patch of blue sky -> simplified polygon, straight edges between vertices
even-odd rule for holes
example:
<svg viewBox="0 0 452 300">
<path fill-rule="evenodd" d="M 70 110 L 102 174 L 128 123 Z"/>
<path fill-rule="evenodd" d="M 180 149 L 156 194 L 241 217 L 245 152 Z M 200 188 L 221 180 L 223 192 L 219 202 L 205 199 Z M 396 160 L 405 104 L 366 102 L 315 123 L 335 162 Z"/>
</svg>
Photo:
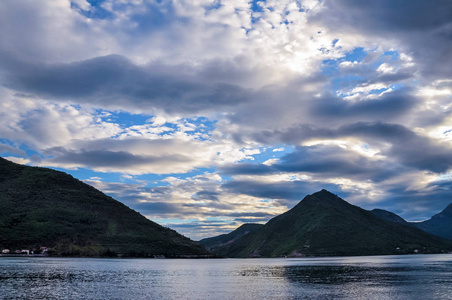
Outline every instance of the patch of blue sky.
<svg viewBox="0 0 452 300">
<path fill-rule="evenodd" d="M 186 131 L 186 134 L 191 135 L 197 135 L 197 138 L 201 140 L 208 140 L 210 137 L 199 135 L 200 134 L 207 134 L 216 128 L 217 120 L 211 120 L 205 117 L 196 117 L 194 118 L 183 118 L 174 123 L 167 122 L 163 124 L 159 124 L 155 126 L 164 126 L 170 129 L 170 130 L 162 132 L 161 135 L 168 134 L 168 131 L 178 131 L 181 125 L 192 126 L 194 130 Z M 99 118 L 103 121 L 118 124 L 122 128 L 126 128 L 148 124 L 153 125 L 152 119 L 154 115 L 138 114 L 134 114 L 123 111 L 111 111 L 97 110 L 96 113 Z"/>
<path fill-rule="evenodd" d="M 378 95 L 392 88 L 392 86 L 387 87 L 389 88 L 374 89 L 367 93 L 370 95 L 375 94 L 373 95 Z"/>
<path fill-rule="evenodd" d="M 252 0 L 251 2 L 250 0 L 251 6 L 251 10 L 254 12 L 263 12 L 263 6 L 262 4 L 266 3 L 266 0 Z"/>
<path fill-rule="evenodd" d="M 132 176 L 132 178 L 127 181 L 131 183 L 134 182 L 146 182 L 146 187 L 166 186 L 170 186 L 170 182 L 164 181 L 165 178 L 172 177 L 182 180 L 185 180 L 208 173 L 213 173 L 217 170 L 214 168 L 197 168 L 186 173 L 168 174 L 151 174 L 153 173 Z M 126 182 L 126 178 L 121 181 Z"/>
<path fill-rule="evenodd" d="M 440 174 L 435 181 L 445 181 L 450 182 L 448 181 L 452 182 L 452 173 L 447 173 L 443 174 Z"/>
<path fill-rule="evenodd" d="M 75 9 L 82 15 L 88 18 L 93 19 L 106 19 L 113 18 L 114 16 L 111 12 L 103 8 L 101 5 L 106 0 L 87 0 L 88 3 L 90 3 L 91 7 L 89 10 L 85 10 L 81 9 L 77 3 L 73 2 L 71 2 L 71 8 Z"/>
<path fill-rule="evenodd" d="M 165 28 L 169 23 L 177 20 L 178 23 L 182 25 L 186 23 L 190 22 L 190 18 L 178 16 L 174 10 L 172 3 L 158 4 L 147 4 L 146 13 L 136 14 L 133 17 L 134 23 L 138 25 L 135 27 L 130 27 L 130 30 L 139 35 L 144 35 L 157 29 Z"/>
<path fill-rule="evenodd" d="M 393 90 L 391 91 L 394 91 L 400 90 L 406 88 L 406 85 L 402 83 L 395 83 L 397 84 L 393 84 L 389 87 Z"/>
<path fill-rule="evenodd" d="M 211 138 L 210 133 L 216 128 L 217 120 L 211 120 L 205 117 L 196 117 L 198 118 L 182 119 L 180 120 L 186 125 L 194 125 L 194 127 L 192 131 L 187 131 L 186 134 L 196 136 L 194 137 L 198 140 L 205 141 L 211 140 Z M 179 125 L 173 125 L 177 127 Z"/>
<path fill-rule="evenodd" d="M 144 182 L 144 186 L 149 188 L 156 187 L 165 186 L 169 186 L 171 185 L 167 182 L 165 181 L 161 181 L 168 177 L 176 177 L 177 179 L 177 176 L 172 176 L 175 174 L 159 174 L 147 173 L 149 174 L 133 175 L 128 175 L 124 176 L 124 174 L 121 174 L 121 175 L 118 182 L 129 183 L 134 184 L 139 183 L 143 184 Z"/>
<path fill-rule="evenodd" d="M 322 63 L 321 70 L 322 74 L 326 75 L 331 76 L 337 73 L 339 69 L 339 61 L 336 59 L 327 59 L 329 60 L 324 60 Z"/>
<path fill-rule="evenodd" d="M 170 131 L 175 132 L 173 131 L 177 131 L 180 125 L 180 124 L 175 123 L 171 123 L 167 122 L 163 124 L 160 126 L 164 126 L 170 129 Z M 167 132 L 163 133 L 161 134 L 163 135 L 167 134 L 165 133 Z"/>
<path fill-rule="evenodd" d="M 29 157 L 36 156 L 36 155 L 41 157 L 40 153 L 33 149 L 28 146 L 28 145 L 16 142 L 14 142 L 8 139 L 0 139 L 0 144 L 1 144 L 17 149 L 17 151 L 12 149 L 11 148 L 11 151 L 4 150 L 6 151 L 0 151 L 0 155 L 2 156 L 23 157 Z"/>
<path fill-rule="evenodd" d="M 339 40 L 340 39 L 334 39 L 332 42 L 332 46 L 335 47 L 337 43 Z"/>
<path fill-rule="evenodd" d="M 400 59 L 400 56 L 398 51 L 392 50 L 389 50 L 385 51 L 383 55 L 391 58 L 392 61 L 396 61 Z"/>
<path fill-rule="evenodd" d="M 10 146 L 16 148 L 18 148 L 19 145 L 20 147 L 20 145 L 8 139 L 0 138 L 0 144 L 2 144 Z"/>
<path fill-rule="evenodd" d="M 121 177 L 123 174 L 119 173 L 109 172 L 98 172 L 88 169 L 84 168 L 70 169 L 54 167 L 47 167 L 54 170 L 61 171 L 69 174 L 76 178 L 81 179 L 79 180 L 95 179 L 99 179 L 100 181 L 107 182 L 122 182 Z"/>
<path fill-rule="evenodd" d="M 261 153 L 252 155 L 253 159 L 248 161 L 246 162 L 263 163 L 271 159 L 278 159 L 285 155 L 290 153 L 293 152 L 293 146 L 283 145 L 278 145 L 278 146 L 266 148 L 262 147 L 260 149 Z"/>
<path fill-rule="evenodd" d="M 347 76 L 338 77 L 331 80 L 330 86 L 330 90 L 334 93 L 347 87 L 354 86 L 366 82 L 366 78 L 362 76 L 354 75 L 345 75 Z"/>
<path fill-rule="evenodd" d="M 212 167 L 211 168 L 207 167 L 205 168 L 197 168 L 185 173 L 175 174 L 169 174 L 166 176 L 164 177 L 170 176 L 175 177 L 179 179 L 186 179 L 205 174 L 215 173 L 216 169 Z"/>
<path fill-rule="evenodd" d="M 252 12 L 253 12 L 251 16 L 251 21 L 253 24 L 258 22 L 261 18 L 262 14 L 260 14 L 264 12 L 264 5 L 266 2 L 266 0 L 252 0 L 250 3 Z"/>
<path fill-rule="evenodd" d="M 399 90 L 400 90 L 406 87 L 405 84 L 400 83 L 398 84 L 393 84 L 387 87 L 388 88 L 374 89 L 367 93 L 370 95 L 375 94 L 381 94 L 381 93 L 386 91 L 391 90 L 391 92 L 393 92 Z"/>
<path fill-rule="evenodd" d="M 266 199 L 268 198 L 259 200 L 260 203 L 273 203 L 274 201 L 274 199 Z"/>
<path fill-rule="evenodd" d="M 342 57 L 337 59 L 333 59 L 323 60 L 321 70 L 322 74 L 330 76 L 337 75 L 337 74 L 339 70 L 339 64 L 346 61 L 355 62 L 362 62 L 365 57 L 367 56 L 367 52 L 362 47 L 359 47 L 355 48 L 351 51 L 347 53 Z M 336 38 L 333 42 L 333 47 L 338 41 Z"/>
<path fill-rule="evenodd" d="M 222 5 L 221 1 L 220 0 L 216 0 L 214 1 L 210 4 L 206 5 L 204 8 L 208 11 L 219 9 Z"/>
<path fill-rule="evenodd" d="M 152 117 L 151 115 L 139 114 L 134 114 L 123 111 L 110 111 L 98 110 L 97 113 L 100 118 L 104 121 L 109 122 L 113 122 L 120 125 L 122 127 L 128 127 L 136 125 L 141 125 L 146 124 L 148 120 Z"/>
<path fill-rule="evenodd" d="M 399 60 L 400 62 L 400 56 L 398 51 L 394 51 L 390 50 L 392 51 L 387 51 L 385 52 L 374 61 L 370 64 L 370 66 L 376 69 L 382 64 L 385 63 L 390 63 L 388 64 L 397 63 Z"/>
<path fill-rule="evenodd" d="M 367 55 L 367 53 L 363 47 L 356 47 L 351 51 L 347 53 L 346 54 L 343 58 L 340 59 L 341 62 L 345 61 L 358 62 L 362 62 Z"/>
<path fill-rule="evenodd" d="M 101 4 L 107 0 L 87 0 L 87 2 L 91 4 L 91 6 L 95 7 L 99 7 L 100 5 Z"/>
<path fill-rule="evenodd" d="M 197 118 L 188 119 L 184 119 L 191 122 L 195 124 L 196 125 L 202 125 L 211 130 L 215 129 L 215 126 L 217 122 L 217 120 L 211 120 L 205 117 L 195 117 Z"/>
</svg>

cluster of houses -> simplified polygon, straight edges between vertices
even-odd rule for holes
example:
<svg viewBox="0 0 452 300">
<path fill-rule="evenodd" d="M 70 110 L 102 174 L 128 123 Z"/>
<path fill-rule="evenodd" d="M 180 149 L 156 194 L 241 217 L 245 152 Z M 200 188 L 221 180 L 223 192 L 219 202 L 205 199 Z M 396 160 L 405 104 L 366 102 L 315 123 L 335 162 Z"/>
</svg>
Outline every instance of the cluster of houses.
<svg viewBox="0 0 452 300">
<path fill-rule="evenodd" d="M 38 251 L 38 249 L 29 250 L 27 249 L 21 250 L 17 250 L 3 249 L 1 253 L 4 255 L 16 255 L 14 254 L 21 255 L 40 254 L 46 254 L 49 249 L 46 247 L 40 247 Z"/>
</svg>

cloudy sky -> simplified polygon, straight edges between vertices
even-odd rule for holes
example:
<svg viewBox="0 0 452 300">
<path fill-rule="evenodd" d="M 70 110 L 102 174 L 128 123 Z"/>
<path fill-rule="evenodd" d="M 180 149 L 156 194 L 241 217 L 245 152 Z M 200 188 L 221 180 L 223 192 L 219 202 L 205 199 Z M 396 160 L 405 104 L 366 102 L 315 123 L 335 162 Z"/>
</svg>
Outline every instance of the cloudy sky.
<svg viewBox="0 0 452 300">
<path fill-rule="evenodd" d="M 222 0 L 17 0 L 0 2 L 0 155 L 19 163 L 62 170 L 110 195 L 155 221 L 196 239 L 228 232 L 245 222 L 264 222 L 292 207 L 306 195 L 326 188 L 352 203 L 367 209 L 378 207 L 392 211 L 411 221 L 427 219 L 452 202 L 452 2 L 448 0 L 389 0 L 373 1 L 351 0 L 270 0 L 266 1 Z"/>
</svg>

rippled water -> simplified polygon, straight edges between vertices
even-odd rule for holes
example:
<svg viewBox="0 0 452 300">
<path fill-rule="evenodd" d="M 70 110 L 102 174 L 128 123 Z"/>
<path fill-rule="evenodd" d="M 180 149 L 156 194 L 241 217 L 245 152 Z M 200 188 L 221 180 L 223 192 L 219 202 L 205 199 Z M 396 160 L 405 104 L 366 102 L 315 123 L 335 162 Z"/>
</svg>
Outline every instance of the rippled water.
<svg viewBox="0 0 452 300">
<path fill-rule="evenodd" d="M 200 299 L 447 299 L 452 299 L 452 255 L 438 255 L 383 256 L 363 257 L 329 258 L 273 259 L 218 259 L 204 260 L 128 259 L 52 258 L 12 257 L 0 257 L 0 299 Z"/>
</svg>

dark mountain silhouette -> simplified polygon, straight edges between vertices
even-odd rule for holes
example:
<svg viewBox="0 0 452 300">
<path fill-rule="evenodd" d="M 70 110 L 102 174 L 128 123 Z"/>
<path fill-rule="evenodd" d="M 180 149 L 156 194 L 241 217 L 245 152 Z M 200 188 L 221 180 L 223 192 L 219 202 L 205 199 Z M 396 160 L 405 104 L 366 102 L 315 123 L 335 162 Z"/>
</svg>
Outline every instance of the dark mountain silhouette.
<svg viewBox="0 0 452 300">
<path fill-rule="evenodd" d="M 452 204 L 450 204 L 441 212 L 435 215 L 431 219 L 421 222 L 412 222 L 411 224 L 416 227 L 426 232 L 439 236 L 449 239 L 452 239 Z"/>
<path fill-rule="evenodd" d="M 65 173 L 45 168 L 24 166 L 0 158 L 0 248 L 17 249 L 30 249 L 44 246 L 53 249 L 53 254 L 66 255 L 111 255 L 120 254 L 135 256 L 165 255 L 167 256 L 204 255 L 208 253 L 202 246 L 179 234 L 173 230 L 163 227 L 149 220 L 137 212 L 90 186 Z"/>
<path fill-rule="evenodd" d="M 225 247 L 240 238 L 263 227 L 265 225 L 261 224 L 247 223 L 249 224 L 244 224 L 233 231 L 227 234 L 223 234 L 218 236 L 204 239 L 200 240 L 199 243 L 206 247 L 210 251 L 216 254 L 223 255 L 225 254 L 222 251 Z"/>
<path fill-rule="evenodd" d="M 389 221 L 395 222 L 407 225 L 410 224 L 401 217 L 396 214 L 385 210 L 379 209 L 374 209 L 370 211 L 370 212 L 376 216 L 384 220 Z"/>
<path fill-rule="evenodd" d="M 452 242 L 429 234 L 412 226 L 403 224 L 399 222 L 389 221 L 359 207 L 352 205 L 326 190 L 321 191 L 307 196 L 292 209 L 272 219 L 261 228 L 256 231 L 243 236 L 217 250 L 229 257 L 254 257 L 309 256 L 364 255 L 423 253 L 439 253 L 452 249 Z"/>
</svg>

